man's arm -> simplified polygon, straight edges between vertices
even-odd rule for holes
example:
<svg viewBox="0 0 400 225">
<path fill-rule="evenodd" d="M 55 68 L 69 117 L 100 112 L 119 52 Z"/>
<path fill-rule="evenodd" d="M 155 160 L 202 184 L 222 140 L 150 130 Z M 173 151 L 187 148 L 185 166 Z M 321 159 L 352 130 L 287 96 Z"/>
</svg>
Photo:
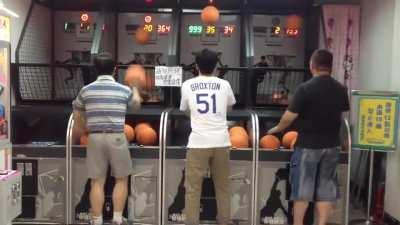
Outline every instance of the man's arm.
<svg viewBox="0 0 400 225">
<path fill-rule="evenodd" d="M 278 125 L 274 127 L 268 131 L 268 134 L 273 134 L 278 133 L 283 131 L 290 126 L 293 122 L 298 116 L 298 114 L 296 113 L 291 112 L 288 110 L 287 110 L 282 117 Z"/>
<path fill-rule="evenodd" d="M 299 88 L 296 92 L 288 108 L 283 115 L 278 125 L 274 127 L 268 131 L 268 134 L 273 134 L 281 132 L 288 128 L 298 116 L 300 112 L 302 112 L 305 107 L 306 103 L 305 99 L 306 97 L 305 92 L 302 87 L 299 87 Z"/>
<path fill-rule="evenodd" d="M 189 101 L 187 95 L 187 93 L 186 93 L 184 85 L 182 85 L 181 90 L 181 98 L 180 107 L 180 111 L 184 112 L 185 115 L 189 117 L 190 117 Z"/>
<path fill-rule="evenodd" d="M 72 136 L 73 140 L 79 140 L 80 137 L 85 134 L 86 130 L 86 117 L 84 111 L 83 111 L 75 109 L 74 108 L 73 115 L 74 122 Z"/>
<path fill-rule="evenodd" d="M 233 107 L 236 103 L 236 99 L 232 89 L 229 83 L 228 84 L 229 88 L 228 86 L 227 101 L 227 112 L 228 112 L 232 111 Z"/>
<path fill-rule="evenodd" d="M 129 96 L 128 104 L 129 108 L 131 108 L 136 111 L 136 110 L 140 110 L 142 101 L 142 99 L 139 92 L 138 88 L 136 86 L 132 86 L 131 88 L 132 92 L 130 98 Z"/>
</svg>

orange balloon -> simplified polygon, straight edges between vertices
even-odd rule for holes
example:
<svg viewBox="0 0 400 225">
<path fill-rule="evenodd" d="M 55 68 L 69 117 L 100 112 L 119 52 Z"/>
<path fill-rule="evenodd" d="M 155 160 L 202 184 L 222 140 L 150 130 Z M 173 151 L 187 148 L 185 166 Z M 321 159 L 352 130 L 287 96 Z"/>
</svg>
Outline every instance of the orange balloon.
<svg viewBox="0 0 400 225">
<path fill-rule="evenodd" d="M 291 15 L 287 17 L 287 27 L 290 29 L 300 29 L 302 25 L 303 21 L 302 17 L 298 15 Z"/>
<path fill-rule="evenodd" d="M 143 127 L 145 128 L 141 128 L 137 134 L 137 140 L 139 144 L 147 146 L 154 146 L 157 142 L 157 134 L 155 130 L 153 128 L 149 127 Z"/>
<path fill-rule="evenodd" d="M 149 42 L 150 38 L 150 33 L 146 31 L 145 31 L 143 26 L 139 26 L 141 27 L 138 27 L 135 33 L 135 39 L 138 44 L 147 44 Z"/>
<path fill-rule="evenodd" d="M 230 136 L 239 135 L 243 135 L 247 137 L 248 137 L 248 133 L 247 132 L 243 127 L 239 126 L 236 126 L 232 127 L 229 131 Z"/>
<path fill-rule="evenodd" d="M 238 149 L 243 148 L 248 148 L 249 146 L 249 141 L 246 135 L 236 134 L 231 136 L 230 135 L 231 146 Z"/>
<path fill-rule="evenodd" d="M 291 144 L 293 141 L 293 140 L 297 139 L 298 133 L 295 131 L 292 131 L 285 133 L 282 139 L 282 145 L 286 148 L 290 148 Z"/>
<path fill-rule="evenodd" d="M 215 24 L 218 22 L 220 15 L 219 11 L 215 6 L 209 5 L 204 8 L 201 13 L 201 20 L 206 24 Z"/>
<path fill-rule="evenodd" d="M 87 146 L 88 142 L 88 134 L 85 134 L 81 136 L 80 139 L 80 145 Z"/>
<path fill-rule="evenodd" d="M 143 88 L 146 84 L 146 73 L 144 68 L 140 65 L 135 64 L 128 67 L 125 74 L 125 84 L 127 84 L 129 86 L 138 86 L 138 88 Z"/>
<path fill-rule="evenodd" d="M 279 140 L 276 136 L 272 135 L 267 135 L 263 137 L 262 137 L 260 141 L 260 147 L 263 148 L 267 149 L 271 149 L 276 150 L 274 149 L 279 149 L 280 145 L 280 141 Z"/>
<path fill-rule="evenodd" d="M 132 126 L 131 126 L 127 124 L 125 124 L 124 128 L 124 132 L 128 142 L 132 142 L 134 140 L 135 136 L 135 132 Z"/>
<path fill-rule="evenodd" d="M 290 145 L 290 149 L 293 150 L 295 147 L 295 145 L 297 141 L 297 137 L 294 139 L 293 139 Z"/>
</svg>

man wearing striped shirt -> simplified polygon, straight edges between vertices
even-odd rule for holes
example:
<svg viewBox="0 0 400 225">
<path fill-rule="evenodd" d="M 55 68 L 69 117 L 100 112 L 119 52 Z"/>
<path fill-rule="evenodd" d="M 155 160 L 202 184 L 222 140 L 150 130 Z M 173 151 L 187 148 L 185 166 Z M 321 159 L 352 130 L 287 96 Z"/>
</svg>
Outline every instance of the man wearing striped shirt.
<svg viewBox="0 0 400 225">
<path fill-rule="evenodd" d="M 107 53 L 100 53 L 94 60 L 94 65 L 99 75 L 96 81 L 82 88 L 73 104 L 75 125 L 74 130 L 75 135 L 80 135 L 86 130 L 89 134 L 89 140 L 87 148 L 87 160 L 86 158 L 88 176 L 91 180 L 90 200 L 92 217 L 91 224 L 95 225 L 99 225 L 103 224 L 102 216 L 104 201 L 104 185 L 107 173 L 107 169 L 110 164 L 112 170 L 112 174 L 116 179 L 115 186 L 113 192 L 113 207 L 114 211 L 113 220 L 113 224 L 117 225 L 126 224 L 122 217 L 122 213 L 126 202 L 128 191 L 127 181 L 132 169 L 132 163 L 129 152 L 128 145 L 124 132 L 125 115 L 129 107 L 136 109 L 140 107 L 141 98 L 135 85 L 130 88 L 115 81 L 112 75 L 114 71 L 115 65 L 111 55 Z"/>
</svg>

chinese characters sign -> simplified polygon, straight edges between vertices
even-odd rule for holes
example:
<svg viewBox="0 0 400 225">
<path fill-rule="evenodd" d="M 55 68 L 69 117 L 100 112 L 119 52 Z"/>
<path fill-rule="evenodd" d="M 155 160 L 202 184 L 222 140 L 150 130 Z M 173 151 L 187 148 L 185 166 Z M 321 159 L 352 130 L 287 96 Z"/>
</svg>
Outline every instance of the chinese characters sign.
<svg viewBox="0 0 400 225">
<path fill-rule="evenodd" d="M 360 95 L 357 99 L 358 105 L 358 112 L 356 115 L 357 121 L 354 145 L 363 149 L 380 150 L 395 150 L 397 143 L 397 137 L 398 109 L 399 97 L 393 96 L 364 96 Z"/>
<path fill-rule="evenodd" d="M 182 72 L 182 67 L 174 67 L 158 66 L 156 67 L 155 68 L 155 86 L 162 87 L 180 87 L 182 84 L 182 76 L 183 70 Z"/>
</svg>

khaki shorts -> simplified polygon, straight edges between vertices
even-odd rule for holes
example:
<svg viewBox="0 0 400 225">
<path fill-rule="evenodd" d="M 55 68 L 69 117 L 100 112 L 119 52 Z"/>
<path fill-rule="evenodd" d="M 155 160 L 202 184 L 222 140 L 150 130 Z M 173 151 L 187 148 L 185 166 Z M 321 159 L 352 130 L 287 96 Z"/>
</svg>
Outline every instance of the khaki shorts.
<svg viewBox="0 0 400 225">
<path fill-rule="evenodd" d="M 107 174 L 107 170 L 109 165 L 111 166 L 111 173 L 113 177 L 120 178 L 126 177 L 130 175 L 132 170 L 132 162 L 129 150 L 127 141 L 124 133 L 93 133 L 89 135 L 89 139 L 87 149 L 87 156 L 86 160 L 88 175 L 89 178 L 99 179 L 100 178 L 106 178 Z"/>
</svg>

